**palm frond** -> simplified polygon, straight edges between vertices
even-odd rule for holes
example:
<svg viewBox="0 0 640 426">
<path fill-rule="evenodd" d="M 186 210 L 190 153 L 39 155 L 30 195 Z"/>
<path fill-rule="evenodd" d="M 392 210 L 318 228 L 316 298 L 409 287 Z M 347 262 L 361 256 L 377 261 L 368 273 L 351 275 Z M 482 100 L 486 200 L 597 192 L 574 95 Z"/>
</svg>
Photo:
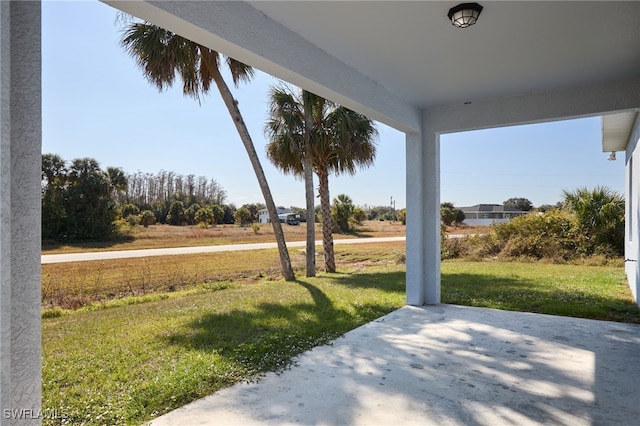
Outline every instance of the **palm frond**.
<svg viewBox="0 0 640 426">
<path fill-rule="evenodd" d="M 172 85 L 175 79 L 175 69 L 174 65 L 170 60 L 166 52 L 167 45 L 171 35 L 168 31 L 156 26 L 145 23 L 138 22 L 134 22 L 125 29 L 121 41 L 121 45 L 130 56 L 132 56 L 137 65 L 142 69 L 144 75 L 147 80 L 161 91 Z"/>
<path fill-rule="evenodd" d="M 265 134 L 269 141 L 267 145 L 267 155 L 272 163 L 286 174 L 292 174 L 298 177 L 303 174 L 304 142 L 304 116 L 299 100 L 287 86 L 281 86 L 271 87 L 269 94 L 270 104 L 269 102 L 270 117 L 265 125 Z"/>
<path fill-rule="evenodd" d="M 243 82 L 245 83 L 250 82 L 255 75 L 255 70 L 251 67 L 241 62 L 227 56 L 227 65 L 230 71 L 234 85 L 238 87 L 239 83 Z"/>
<path fill-rule="evenodd" d="M 374 162 L 376 154 L 376 140 L 378 133 L 374 123 L 370 119 L 347 108 L 341 106 L 332 110 L 327 117 L 326 123 L 331 143 L 332 155 L 329 161 L 329 169 L 336 174 L 346 173 L 355 174 L 357 168 L 365 168 L 371 166 Z"/>
<path fill-rule="evenodd" d="M 211 83 L 214 79 L 213 74 L 213 69 L 219 69 L 219 56 L 218 52 L 200 45 L 197 46 L 199 50 L 201 59 L 199 70 L 199 75 L 203 91 L 208 92 L 209 88 L 210 90 Z"/>
<path fill-rule="evenodd" d="M 183 93 L 200 101 L 200 96 L 209 92 L 214 77 L 214 71 L 219 69 L 219 54 L 215 51 L 162 28 L 146 22 L 132 22 L 128 20 L 123 20 L 126 24 L 121 41 L 122 46 L 142 70 L 146 79 L 161 91 L 173 85 L 178 74 L 181 78 Z M 253 68 L 231 58 L 227 58 L 226 62 L 229 67 L 233 81 L 236 86 L 241 82 L 249 82 L 255 73 Z"/>
</svg>

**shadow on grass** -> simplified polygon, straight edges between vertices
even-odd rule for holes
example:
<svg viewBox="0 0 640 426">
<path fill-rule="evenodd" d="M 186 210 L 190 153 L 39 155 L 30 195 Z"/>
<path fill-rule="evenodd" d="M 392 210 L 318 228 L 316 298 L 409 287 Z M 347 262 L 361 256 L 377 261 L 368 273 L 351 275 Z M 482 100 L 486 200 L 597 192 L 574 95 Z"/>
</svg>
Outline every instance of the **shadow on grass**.
<svg viewBox="0 0 640 426">
<path fill-rule="evenodd" d="M 115 245 L 119 245 L 125 243 L 133 242 L 136 238 L 132 236 L 124 235 L 108 241 L 65 241 L 43 240 L 41 243 L 41 248 L 43 251 L 54 250 L 64 247 L 69 247 L 85 249 L 96 249 L 109 248 Z"/>
<path fill-rule="evenodd" d="M 341 231 L 334 231 L 333 235 L 336 237 L 340 238 L 340 236 L 352 236 L 358 238 L 372 238 L 373 236 L 371 233 L 372 231 L 368 229 L 354 229 L 356 230 L 345 231 L 347 232 Z"/>
<path fill-rule="evenodd" d="M 279 371 L 291 364 L 294 357 L 317 346 L 325 344 L 348 331 L 389 313 L 399 307 L 388 302 L 344 304 L 341 300 L 340 307 L 336 307 L 333 301 L 320 288 L 306 281 L 298 280 L 297 284 L 305 288 L 310 294 L 312 302 L 291 302 L 284 300 L 280 303 L 256 303 L 241 309 L 236 309 L 223 313 L 209 313 L 188 324 L 186 332 L 176 332 L 164 338 L 171 344 L 180 345 L 190 350 L 209 352 L 214 351 L 228 362 L 234 364 L 242 371 L 245 378 L 269 371 Z"/>
<path fill-rule="evenodd" d="M 387 292 L 405 292 L 406 288 L 406 273 L 403 271 L 395 271 L 393 272 L 363 273 L 335 274 L 331 276 L 332 282 L 341 285 L 353 288 L 361 288 L 366 289 L 373 288 Z"/>
<path fill-rule="evenodd" d="M 621 297 L 608 295 L 604 292 L 594 293 L 579 287 L 568 289 L 552 284 L 546 284 L 533 280 L 476 274 L 442 274 L 442 303 L 536 313 L 632 323 L 640 323 L 640 308 L 632 301 Z"/>
</svg>

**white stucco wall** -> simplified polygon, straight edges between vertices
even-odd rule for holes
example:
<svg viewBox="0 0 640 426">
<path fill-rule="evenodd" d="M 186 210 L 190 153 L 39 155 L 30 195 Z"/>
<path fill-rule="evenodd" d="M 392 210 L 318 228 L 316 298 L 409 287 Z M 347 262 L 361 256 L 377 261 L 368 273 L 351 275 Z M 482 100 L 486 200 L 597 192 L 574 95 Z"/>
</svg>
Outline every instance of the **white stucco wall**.
<svg viewBox="0 0 640 426">
<path fill-rule="evenodd" d="M 0 1 L 0 425 L 19 424 L 40 424 L 38 414 L 41 404 L 40 228 L 41 204 L 40 193 L 41 161 L 41 4 L 36 1 Z"/>
<path fill-rule="evenodd" d="M 638 266 L 638 255 L 640 251 L 640 166 L 640 120 L 637 116 L 626 151 L 626 164 L 625 168 L 626 192 L 625 251 L 625 268 L 631 292 L 640 307 L 640 269 Z"/>
<path fill-rule="evenodd" d="M 259 215 L 258 222 L 262 224 L 265 224 L 269 222 L 269 215 L 267 210 L 265 209 L 259 211 Z"/>
</svg>

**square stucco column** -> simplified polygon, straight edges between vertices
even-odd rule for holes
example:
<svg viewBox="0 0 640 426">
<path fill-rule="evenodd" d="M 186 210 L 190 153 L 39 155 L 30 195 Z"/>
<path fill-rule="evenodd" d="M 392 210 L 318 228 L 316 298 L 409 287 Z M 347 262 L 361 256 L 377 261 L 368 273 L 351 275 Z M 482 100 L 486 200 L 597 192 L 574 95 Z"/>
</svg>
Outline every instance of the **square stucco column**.
<svg viewBox="0 0 640 426">
<path fill-rule="evenodd" d="M 407 195 L 406 263 L 407 305 L 440 304 L 440 165 L 439 134 L 424 127 L 422 134 L 413 133 L 406 136 L 406 177 Z"/>
<path fill-rule="evenodd" d="M 41 407 L 41 352 L 40 251 L 41 204 L 40 195 L 41 165 L 41 6 L 39 1 L 0 1 L 0 425 L 17 424 L 40 424 L 39 411 Z"/>
</svg>

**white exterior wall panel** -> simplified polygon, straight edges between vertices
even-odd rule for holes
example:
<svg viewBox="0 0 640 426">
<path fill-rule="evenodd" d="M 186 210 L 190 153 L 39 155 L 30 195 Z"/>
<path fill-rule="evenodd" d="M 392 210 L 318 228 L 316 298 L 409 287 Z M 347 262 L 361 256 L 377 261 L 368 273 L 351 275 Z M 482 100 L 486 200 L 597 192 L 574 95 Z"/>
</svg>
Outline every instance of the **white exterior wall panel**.
<svg viewBox="0 0 640 426">
<path fill-rule="evenodd" d="M 626 151 L 626 164 L 625 168 L 626 192 L 625 250 L 625 270 L 633 297 L 640 307 L 640 270 L 638 266 L 638 258 L 640 243 L 640 190 L 639 186 L 640 178 L 640 149 L 638 148 L 640 139 L 640 118 L 636 117 L 634 125 Z"/>
<path fill-rule="evenodd" d="M 40 425 L 38 413 L 41 407 L 41 299 L 40 295 L 41 143 L 41 3 L 34 1 L 0 1 L 0 410 L 0 425 Z"/>
</svg>

